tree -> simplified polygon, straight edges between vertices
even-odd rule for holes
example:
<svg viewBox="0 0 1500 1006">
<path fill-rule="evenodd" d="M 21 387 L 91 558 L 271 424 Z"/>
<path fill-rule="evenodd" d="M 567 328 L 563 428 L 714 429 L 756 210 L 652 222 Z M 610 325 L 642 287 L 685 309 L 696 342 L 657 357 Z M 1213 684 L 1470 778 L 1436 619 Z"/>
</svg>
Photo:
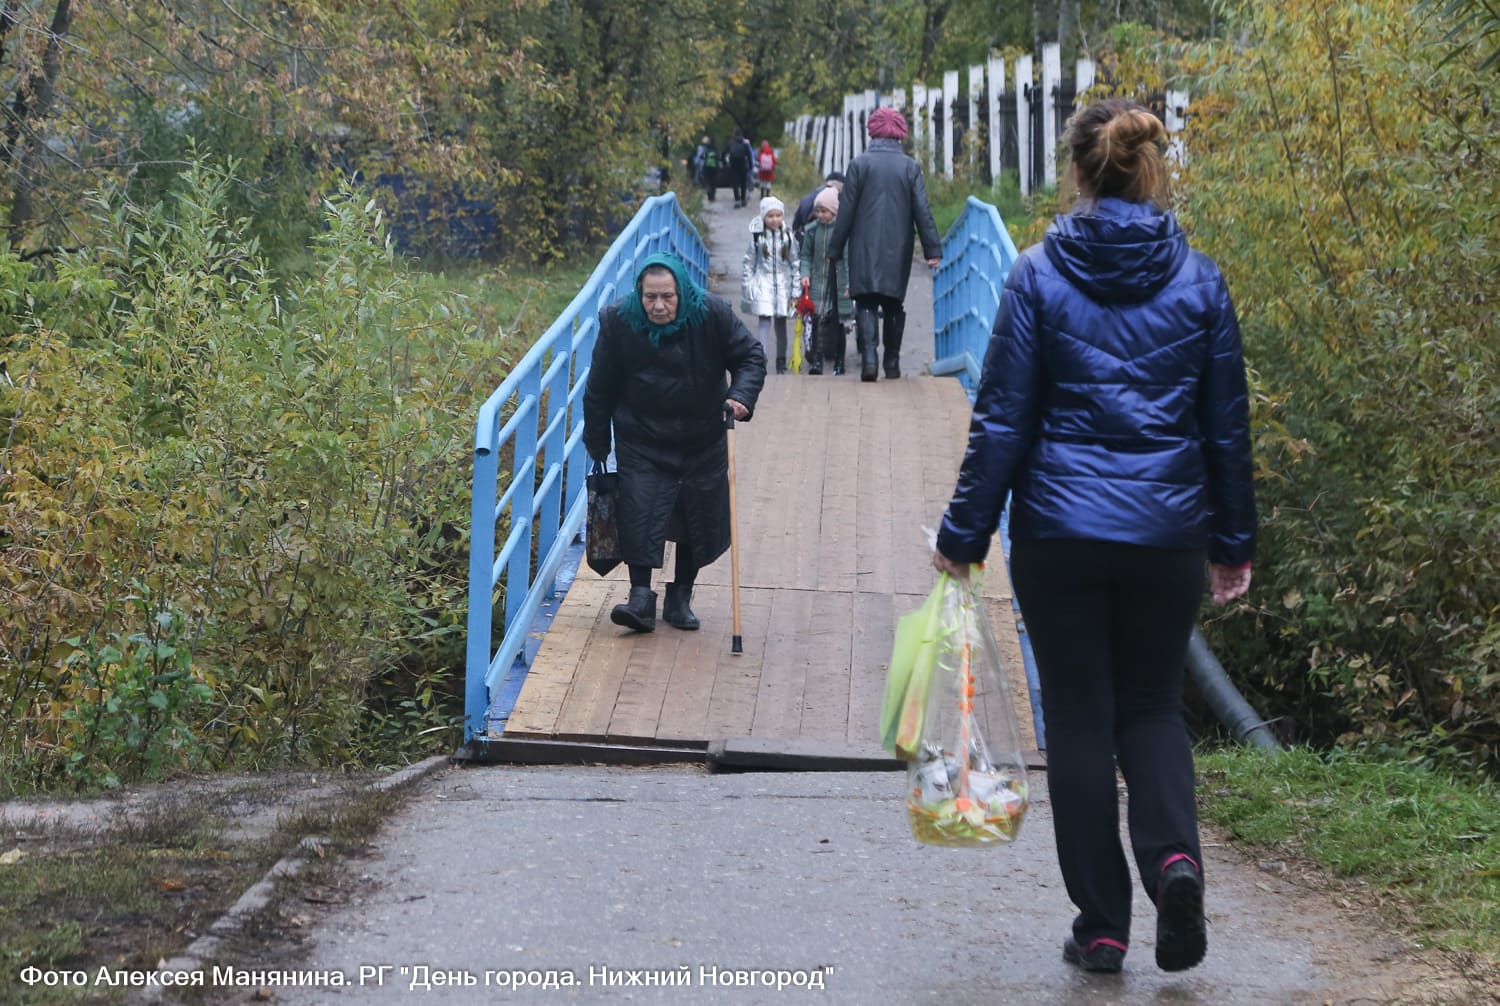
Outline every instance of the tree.
<svg viewBox="0 0 1500 1006">
<path fill-rule="evenodd" d="M 1398 0 L 1365 3 L 1282 0 L 1273 8 L 1245 1 L 1228 11 L 1254 44 L 1220 48 L 1222 60 L 1195 88 L 1184 172 L 1184 224 L 1223 267 L 1241 309 L 1247 359 L 1259 372 L 1260 498 L 1263 519 L 1260 605 L 1244 605 L 1215 631 L 1242 663 L 1254 663 L 1269 705 L 1292 714 L 1322 742 L 1343 736 L 1418 746 L 1429 754 L 1500 767 L 1500 511 L 1493 416 L 1500 412 L 1500 336 L 1492 293 L 1500 252 L 1500 124 L 1489 103 L 1490 80 L 1472 61 L 1448 58 L 1455 40 L 1472 47 L 1480 32 L 1431 8 L 1417 12 Z"/>
<path fill-rule="evenodd" d="M 654 156 L 662 134 L 690 130 L 716 108 L 741 65 L 735 50 L 739 6 L 687 0 L 669 10 L 637 0 L 597 0 L 568 4 L 521 0 L 500 7 L 475 0 L 413 0 L 398 4 L 354 4 L 332 0 L 286 3 L 273 0 L 100 0 L 83 6 L 64 0 L 45 5 L 6 0 L 0 18 L 0 58 L 6 125 L 0 184 L 13 246 L 36 249 L 81 242 L 80 195 L 110 177 L 163 186 L 179 167 L 185 143 L 241 159 L 247 186 L 303 188 L 278 206 L 278 219 L 295 203 L 317 206 L 316 173 L 338 171 L 382 182 L 421 215 L 403 222 L 438 246 L 445 231 L 474 206 L 523 208 L 498 210 L 491 250 L 554 257 L 564 237 L 598 232 Z"/>
</svg>

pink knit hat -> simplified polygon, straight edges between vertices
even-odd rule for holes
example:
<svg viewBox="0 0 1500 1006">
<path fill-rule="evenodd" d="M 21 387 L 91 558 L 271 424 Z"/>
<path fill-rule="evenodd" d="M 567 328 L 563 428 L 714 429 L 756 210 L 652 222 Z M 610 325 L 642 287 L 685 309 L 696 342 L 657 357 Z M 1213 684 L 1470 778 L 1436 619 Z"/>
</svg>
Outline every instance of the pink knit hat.
<svg viewBox="0 0 1500 1006">
<path fill-rule="evenodd" d="M 892 107 L 881 107 L 870 114 L 867 120 L 867 132 L 871 138 L 884 138 L 905 139 L 908 134 L 908 125 L 901 113 Z"/>
<path fill-rule="evenodd" d="M 839 191 L 832 186 L 826 186 L 815 195 L 814 204 L 814 209 L 827 209 L 837 215 L 839 206 Z"/>
</svg>

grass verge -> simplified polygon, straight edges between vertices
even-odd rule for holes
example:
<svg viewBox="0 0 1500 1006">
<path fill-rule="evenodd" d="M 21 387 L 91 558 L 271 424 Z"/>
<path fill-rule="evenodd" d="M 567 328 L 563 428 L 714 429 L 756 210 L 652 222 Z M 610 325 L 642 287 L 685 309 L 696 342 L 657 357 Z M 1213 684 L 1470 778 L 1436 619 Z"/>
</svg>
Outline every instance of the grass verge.
<svg viewBox="0 0 1500 1006">
<path fill-rule="evenodd" d="M 0 1001 L 30 1004 L 124 1003 L 134 990 L 107 987 L 93 981 L 100 969 L 148 972 L 184 950 L 306 836 L 324 839 L 323 858 L 306 876 L 318 878 L 361 851 L 402 797 L 395 791 L 373 791 L 353 781 L 336 793 L 285 808 L 268 834 L 226 840 L 233 820 L 223 815 L 211 788 L 200 795 L 169 800 L 117 817 L 101 828 L 60 827 L 42 822 L 11 821 L 0 864 Z M 261 943 L 280 948 L 284 941 L 273 919 L 235 940 L 235 952 L 253 960 L 265 958 Z M 26 968 L 84 974 L 88 982 L 61 987 L 21 981 Z"/>
<path fill-rule="evenodd" d="M 1202 752 L 1198 757 L 1200 807 L 1205 820 L 1223 827 L 1236 841 L 1323 866 L 1339 878 L 1362 883 L 1361 900 L 1371 902 L 1396 931 L 1412 931 L 1428 946 L 1473 953 L 1493 968 L 1500 963 L 1500 793 L 1494 783 L 1450 778 L 1415 764 L 1379 760 L 1347 752 L 1318 753 L 1306 749 L 1266 752 L 1245 747 Z"/>
<path fill-rule="evenodd" d="M 9 988 L 6 1001 L 42 1004 L 123 1002 L 127 990 L 94 987 L 92 979 L 100 967 L 148 971 L 204 930 L 275 861 L 276 853 L 262 842 L 223 842 L 224 821 L 193 800 L 148 810 L 99 830 L 45 828 L 23 825 L 7 836 L 4 865 L 0 865 L 0 985 Z M 91 980 L 82 988 L 23 984 L 22 973 L 30 967 L 49 972 L 85 971 Z"/>
</svg>

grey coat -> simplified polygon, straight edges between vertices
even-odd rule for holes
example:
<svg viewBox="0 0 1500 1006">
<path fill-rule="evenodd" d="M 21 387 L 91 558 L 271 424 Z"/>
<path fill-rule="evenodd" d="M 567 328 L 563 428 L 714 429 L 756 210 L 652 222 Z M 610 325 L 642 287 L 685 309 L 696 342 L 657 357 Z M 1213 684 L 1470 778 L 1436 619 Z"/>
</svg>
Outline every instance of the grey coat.
<svg viewBox="0 0 1500 1006">
<path fill-rule="evenodd" d="M 828 253 L 830 258 L 843 258 L 847 247 L 850 293 L 855 298 L 875 295 L 902 300 L 905 296 L 913 260 L 914 226 L 921 239 L 925 259 L 942 255 L 941 238 L 931 211 L 920 166 L 903 151 L 900 141 L 889 138 L 872 139 L 867 151 L 849 163 Z"/>
</svg>

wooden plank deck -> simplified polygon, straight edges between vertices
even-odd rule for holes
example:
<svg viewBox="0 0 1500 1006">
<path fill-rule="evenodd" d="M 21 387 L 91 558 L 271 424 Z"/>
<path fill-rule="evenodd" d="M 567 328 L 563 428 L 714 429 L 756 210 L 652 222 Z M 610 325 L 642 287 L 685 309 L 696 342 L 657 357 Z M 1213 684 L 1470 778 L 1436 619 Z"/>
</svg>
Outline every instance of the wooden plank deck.
<svg viewBox="0 0 1500 1006">
<path fill-rule="evenodd" d="M 701 572 L 692 604 L 704 627 L 685 633 L 659 622 L 654 634 L 633 634 L 609 622 L 609 609 L 625 600 L 629 584 L 623 567 L 604 579 L 583 566 L 542 643 L 503 732 L 509 738 L 701 747 L 736 738 L 866 756 L 878 752 L 878 713 L 896 618 L 918 607 L 934 581 L 923 527 L 936 527 L 952 490 L 966 441 L 970 405 L 957 381 L 922 376 L 864 385 L 853 376 L 842 377 L 768 376 L 755 420 L 735 432 L 743 655 L 731 655 L 732 620 L 729 555 Z M 1032 752 L 1036 744 L 1004 563 L 989 565 L 984 592 L 1010 681 L 1022 742 Z"/>
</svg>

